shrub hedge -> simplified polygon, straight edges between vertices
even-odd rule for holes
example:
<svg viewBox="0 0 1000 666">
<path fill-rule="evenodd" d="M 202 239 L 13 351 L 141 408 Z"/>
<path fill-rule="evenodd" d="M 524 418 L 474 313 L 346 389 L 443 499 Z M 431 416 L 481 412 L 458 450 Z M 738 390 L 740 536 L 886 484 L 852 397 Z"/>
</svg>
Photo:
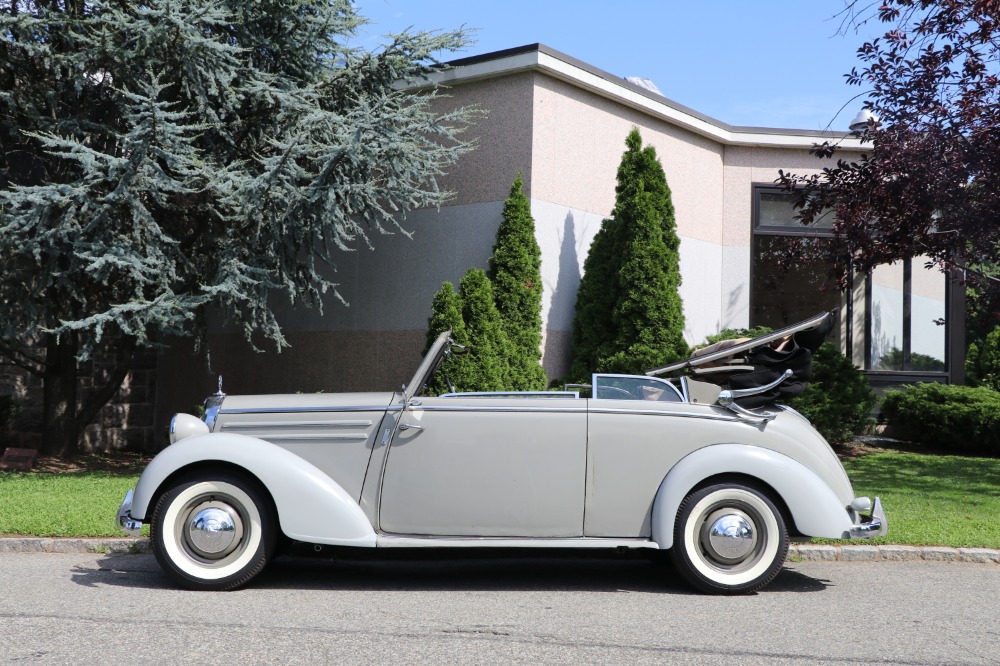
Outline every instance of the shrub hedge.
<svg viewBox="0 0 1000 666">
<path fill-rule="evenodd" d="M 789 405 L 807 417 L 815 428 L 831 443 L 838 444 L 846 442 L 869 430 L 873 423 L 870 416 L 876 399 L 864 374 L 831 344 L 825 342 L 814 355 L 812 362 L 812 373 L 809 385 L 803 394 L 789 401 Z"/>
<path fill-rule="evenodd" d="M 1000 393 L 987 387 L 973 387 L 928 383 L 909 385 L 901 390 L 886 392 L 881 414 L 899 435 L 912 441 L 962 452 L 996 455 L 1000 453 Z"/>
</svg>

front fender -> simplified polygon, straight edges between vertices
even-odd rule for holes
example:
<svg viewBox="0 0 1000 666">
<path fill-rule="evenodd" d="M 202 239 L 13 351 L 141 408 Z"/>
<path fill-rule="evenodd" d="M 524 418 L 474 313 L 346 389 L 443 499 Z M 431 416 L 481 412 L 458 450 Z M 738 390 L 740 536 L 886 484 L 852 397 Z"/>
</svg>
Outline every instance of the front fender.
<svg viewBox="0 0 1000 666">
<path fill-rule="evenodd" d="M 662 481 L 654 501 L 652 512 L 652 537 L 662 550 L 672 547 L 675 520 L 681 501 L 699 484 L 710 477 L 728 474 L 739 474 L 756 478 L 772 487 L 781 497 L 790 512 L 797 530 L 807 536 L 839 539 L 847 537 L 852 524 L 847 508 L 838 499 L 835 493 L 817 474 L 792 458 L 777 452 L 759 447 L 733 444 L 718 444 L 694 451 L 676 464 Z"/>
<path fill-rule="evenodd" d="M 148 522 L 151 511 L 150 504 L 167 478 L 179 470 L 199 463 L 222 462 L 242 467 L 262 483 L 274 500 L 282 532 L 291 539 L 321 544 L 375 547 L 376 536 L 369 521 L 356 501 L 338 484 L 314 465 L 282 448 L 263 440 L 239 434 L 213 433 L 186 438 L 167 447 L 150 462 L 141 476 L 134 493 L 130 517 Z"/>
</svg>

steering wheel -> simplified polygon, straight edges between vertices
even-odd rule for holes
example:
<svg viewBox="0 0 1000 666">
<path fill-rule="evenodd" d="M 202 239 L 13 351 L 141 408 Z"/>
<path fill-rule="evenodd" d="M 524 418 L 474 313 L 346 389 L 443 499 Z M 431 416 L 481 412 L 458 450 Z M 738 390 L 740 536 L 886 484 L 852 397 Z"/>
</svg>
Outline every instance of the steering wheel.
<svg viewBox="0 0 1000 666">
<path fill-rule="evenodd" d="M 456 393 L 455 387 L 450 378 L 448 375 L 445 375 L 445 379 L 448 389 L 449 393 Z"/>
</svg>

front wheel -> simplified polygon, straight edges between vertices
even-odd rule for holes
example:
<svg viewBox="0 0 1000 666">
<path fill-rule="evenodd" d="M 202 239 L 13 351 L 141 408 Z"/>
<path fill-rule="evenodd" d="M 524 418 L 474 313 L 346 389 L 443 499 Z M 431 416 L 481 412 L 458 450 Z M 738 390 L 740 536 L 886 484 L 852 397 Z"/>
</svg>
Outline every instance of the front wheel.
<svg viewBox="0 0 1000 666">
<path fill-rule="evenodd" d="M 781 513 L 765 492 L 755 487 L 738 483 L 724 483 L 701 488 L 689 494 L 680 505 L 675 524 L 672 558 L 676 568 L 686 580 L 702 591 L 725 594 L 751 593 L 764 587 L 778 574 L 786 559 L 788 550 L 787 530 Z"/>
<path fill-rule="evenodd" d="M 151 522 L 151 543 L 157 560 L 163 569 L 185 588 L 200 590 L 230 590 L 245 585 L 261 571 L 273 554 L 277 540 L 277 522 L 271 501 L 257 483 L 238 475 L 225 473 L 205 473 L 182 481 L 162 495 L 156 505 Z"/>
</svg>

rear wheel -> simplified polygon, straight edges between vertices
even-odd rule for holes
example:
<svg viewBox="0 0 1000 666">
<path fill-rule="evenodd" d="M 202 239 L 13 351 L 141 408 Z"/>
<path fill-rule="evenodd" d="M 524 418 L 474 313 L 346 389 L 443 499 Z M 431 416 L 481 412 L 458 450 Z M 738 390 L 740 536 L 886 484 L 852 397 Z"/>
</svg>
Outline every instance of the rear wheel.
<svg viewBox="0 0 1000 666">
<path fill-rule="evenodd" d="M 728 594 L 751 593 L 764 587 L 779 573 L 787 557 L 788 545 L 787 529 L 781 513 L 765 492 L 749 484 L 725 483 L 710 486 L 694 491 L 681 503 L 675 525 L 672 558 L 677 569 L 692 585 L 706 592 Z"/>
<path fill-rule="evenodd" d="M 257 483 L 240 475 L 225 473 L 205 473 L 183 480 L 162 495 L 155 508 L 151 522 L 151 540 L 154 553 L 162 568 L 185 588 L 201 590 L 231 590 L 246 584 L 262 570 L 274 552 L 278 534 L 277 522 L 271 501 Z"/>
</svg>

